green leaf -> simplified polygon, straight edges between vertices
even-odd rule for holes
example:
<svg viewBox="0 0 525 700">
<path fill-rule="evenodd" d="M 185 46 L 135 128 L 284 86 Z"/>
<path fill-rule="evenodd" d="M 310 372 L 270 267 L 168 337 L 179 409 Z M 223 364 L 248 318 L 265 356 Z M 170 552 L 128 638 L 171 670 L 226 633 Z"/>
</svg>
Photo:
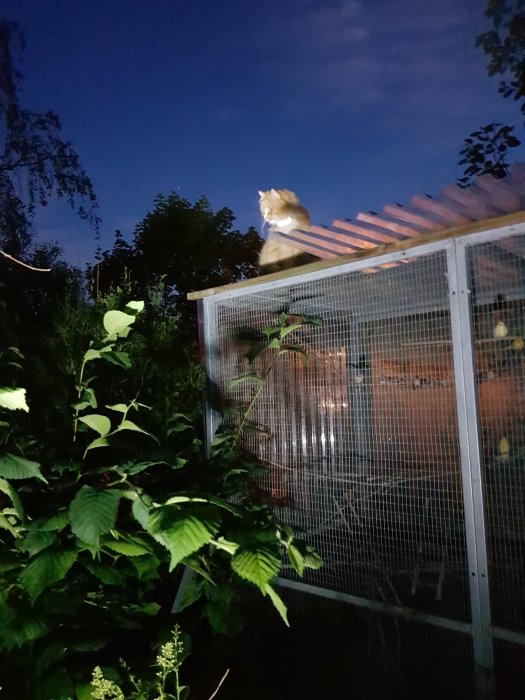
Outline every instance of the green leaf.
<svg viewBox="0 0 525 700">
<path fill-rule="evenodd" d="M 147 435 L 152 438 L 158 442 L 157 438 L 150 433 L 144 430 L 137 425 L 133 422 L 129 420 L 125 419 L 121 423 L 116 430 L 128 430 L 138 432 Z"/>
<path fill-rule="evenodd" d="M 50 532 L 39 531 L 37 530 L 28 534 L 22 539 L 17 542 L 17 547 L 20 551 L 27 552 L 32 557 L 55 542 L 55 536 Z"/>
<path fill-rule="evenodd" d="M 179 607 L 177 612 L 180 612 L 194 603 L 196 603 L 202 595 L 204 591 L 204 581 L 192 578 L 184 590 L 184 591 L 179 602 Z"/>
<path fill-rule="evenodd" d="M 29 413 L 29 408 L 26 401 L 26 391 L 24 388 L 10 387 L 0 387 L 0 407 L 10 410 L 22 410 Z"/>
<path fill-rule="evenodd" d="M 104 316 L 103 323 L 105 329 L 109 336 L 114 334 L 119 335 L 128 327 L 134 323 L 135 319 L 135 315 L 130 315 L 117 310 L 107 311 Z"/>
<path fill-rule="evenodd" d="M 232 568 L 240 577 L 253 583 L 258 586 L 264 594 L 266 591 L 266 587 L 274 577 L 278 574 L 281 563 L 277 548 L 266 545 L 256 547 L 252 545 L 251 547 L 240 547 L 232 558 L 231 563 Z"/>
<path fill-rule="evenodd" d="M 16 492 L 13 487 L 9 482 L 4 479 L 0 479 L 0 492 L 2 492 L 10 498 L 11 502 L 16 513 L 16 514 L 21 522 L 25 519 L 25 513 L 21 502 Z"/>
<path fill-rule="evenodd" d="M 86 683 L 77 683 L 75 686 L 75 696 L 76 700 L 92 700 L 92 691 L 91 682 Z"/>
<path fill-rule="evenodd" d="M 255 372 L 253 371 L 246 374 L 228 380 L 227 385 L 230 389 L 240 384 L 250 380 L 255 382 L 260 385 L 265 383 L 265 379 L 261 377 Z"/>
<path fill-rule="evenodd" d="M 227 552 L 233 556 L 239 547 L 237 543 L 226 540 L 224 537 L 220 537 L 216 540 L 213 540 L 212 544 L 217 548 Z"/>
<path fill-rule="evenodd" d="M 101 447 L 105 447 L 109 445 L 109 442 L 106 437 L 100 437 L 90 442 L 86 448 L 85 453 L 86 454 L 89 450 Z"/>
<path fill-rule="evenodd" d="M 106 490 L 100 491 L 90 486 L 84 485 L 77 493 L 70 506 L 69 512 L 72 531 L 77 537 L 88 544 L 98 547 L 100 535 L 104 534 L 114 528 L 116 520 L 118 506 L 120 498 L 120 492 L 113 490 Z"/>
<path fill-rule="evenodd" d="M 139 538 L 133 538 L 129 536 L 124 539 L 115 539 L 103 541 L 102 545 L 106 548 L 119 554 L 131 557 L 134 557 L 152 553 L 151 549 L 147 543 Z"/>
<path fill-rule="evenodd" d="M 39 681 L 39 696 L 40 700 L 69 700 L 73 697 L 74 689 L 72 680 L 68 673 L 63 669 L 58 669 L 44 679 Z"/>
<path fill-rule="evenodd" d="M 148 524 L 148 530 L 152 535 L 157 535 L 159 540 L 171 553 L 170 571 L 184 558 L 196 552 L 202 547 L 210 542 L 217 533 L 221 522 L 217 509 L 209 506 L 205 505 L 181 509 L 169 507 L 157 508 L 151 511 Z"/>
<path fill-rule="evenodd" d="M 130 369 L 132 365 L 130 357 L 128 353 L 120 351 L 109 351 L 102 354 L 102 359 L 103 359 L 111 363 L 122 367 L 125 369 Z"/>
<path fill-rule="evenodd" d="M 225 500 L 211 494 L 195 492 L 194 494 L 188 495 L 181 493 L 166 500 L 164 505 L 175 505 L 185 503 L 210 503 L 226 510 L 236 516 L 241 517 L 243 516 L 243 511 L 233 504 Z"/>
<path fill-rule="evenodd" d="M 35 676 L 42 676 L 45 671 L 51 666 L 64 657 L 67 650 L 64 644 L 59 642 L 48 642 L 39 654 L 36 654 L 33 661 L 34 672 Z"/>
<path fill-rule="evenodd" d="M 37 598 L 44 589 L 63 579 L 76 560 L 77 556 L 77 551 L 72 551 L 51 549 L 46 549 L 28 564 L 20 576 L 20 581 L 22 585 L 28 593 L 32 602 Z"/>
<path fill-rule="evenodd" d="M 140 300 L 131 300 L 133 301 L 129 301 L 124 308 L 128 308 L 133 311 L 137 314 L 143 311 L 144 307 L 144 301 Z"/>
<path fill-rule="evenodd" d="M 287 609 L 284 603 L 280 597 L 272 587 L 268 584 L 265 590 L 266 593 L 270 598 L 274 606 L 287 626 L 290 627 L 288 620 L 287 613 Z"/>
<path fill-rule="evenodd" d="M 146 531 L 148 527 L 149 516 L 152 500 L 148 495 L 143 493 L 140 497 L 133 501 L 132 508 L 132 513 L 134 517 Z"/>
<path fill-rule="evenodd" d="M 111 430 L 111 422 L 109 418 L 103 415 L 99 414 L 90 414 L 83 416 L 81 416 L 77 419 L 92 429 L 99 433 L 99 435 L 103 437 L 107 435 Z"/>
<path fill-rule="evenodd" d="M 304 559 L 302 555 L 298 549 L 292 543 L 288 547 L 287 552 L 290 562 L 293 567 L 300 576 L 302 576 L 304 571 Z"/>
<path fill-rule="evenodd" d="M 41 480 L 47 483 L 47 481 L 40 472 L 40 465 L 38 463 L 10 453 L 6 453 L 0 457 L 0 477 L 15 480 L 19 479 L 36 478 Z"/>
<path fill-rule="evenodd" d="M 11 515 L 8 511 L 8 509 L 4 509 L 0 514 L 0 529 L 4 529 L 9 531 L 15 538 L 20 538 L 20 528 L 16 527 L 13 523 L 13 519 L 6 516 Z"/>
<path fill-rule="evenodd" d="M 127 413 L 128 409 L 128 405 L 121 403 L 113 405 L 106 405 L 106 408 L 117 412 L 123 413 Z"/>
<path fill-rule="evenodd" d="M 29 642 L 33 641 L 45 635 L 48 631 L 48 624 L 46 619 L 42 614 L 35 611 L 27 603 L 23 609 L 17 609 L 16 611 L 4 604 L 0 610 L 0 647 L 6 650 L 21 648 Z"/>
<path fill-rule="evenodd" d="M 69 522 L 69 514 L 67 510 L 60 510 L 54 515 L 47 519 L 35 522 L 35 526 L 41 531 L 48 531 L 52 532 L 55 531 L 59 532 L 63 530 Z"/>
<path fill-rule="evenodd" d="M 138 578 L 141 580 L 150 580 L 159 578 L 157 573 L 160 562 L 159 558 L 156 555 L 150 554 L 140 556 L 135 556 L 131 558 L 131 563 L 137 572 Z"/>
<path fill-rule="evenodd" d="M 152 458 L 140 460 L 133 460 L 118 466 L 118 470 L 125 472 L 130 475 L 135 475 L 152 466 L 164 465 L 169 466 L 172 468 L 179 468 L 185 465 L 184 459 L 182 464 L 173 464 L 171 463 L 173 459 L 177 460 L 180 458 L 169 458 L 163 459 L 162 457 Z"/>
<path fill-rule="evenodd" d="M 126 580 L 123 573 L 114 568 L 113 562 L 107 564 L 97 560 L 82 559 L 81 563 L 84 568 L 106 585 L 124 586 Z"/>
<path fill-rule="evenodd" d="M 112 641 L 110 637 L 103 637 L 95 636 L 93 637 L 84 638 L 71 645 L 70 649 L 77 651 L 84 652 L 88 652 L 97 651 L 106 647 L 109 642 Z"/>
<path fill-rule="evenodd" d="M 304 564 L 306 568 L 314 569 L 318 569 L 323 566 L 324 562 L 321 556 L 310 546 L 306 546 L 304 555 L 303 553 Z"/>
<path fill-rule="evenodd" d="M 89 348 L 85 353 L 83 358 L 83 362 L 85 363 L 92 360 L 97 359 L 101 357 L 101 355 L 100 351 L 92 348 Z"/>
</svg>

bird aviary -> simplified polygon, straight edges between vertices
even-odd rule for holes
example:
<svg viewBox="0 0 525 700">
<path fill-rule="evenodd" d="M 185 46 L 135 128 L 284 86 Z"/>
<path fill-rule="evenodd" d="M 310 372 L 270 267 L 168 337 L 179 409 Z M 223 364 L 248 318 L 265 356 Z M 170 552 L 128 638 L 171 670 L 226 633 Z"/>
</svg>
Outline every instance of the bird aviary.
<svg viewBox="0 0 525 700">
<path fill-rule="evenodd" d="M 278 580 L 288 604 L 299 606 L 305 616 L 315 601 L 338 613 L 365 616 L 369 623 L 369 678 L 389 674 L 388 683 L 431 697 L 461 689 L 461 697 L 490 697 L 495 655 L 523 655 L 525 640 L 525 217 L 521 212 L 354 256 L 348 256 L 193 295 L 198 300 L 208 386 L 207 430 L 210 441 L 221 420 L 220 406 L 253 402 L 249 422 L 259 429 L 245 436 L 245 445 L 269 467 L 260 485 L 280 519 L 300 528 L 324 558 L 324 566 L 300 579 L 286 566 Z M 296 351 L 277 356 L 269 351 L 248 361 L 246 355 L 278 323 L 292 328 L 285 338 Z M 255 393 L 249 382 L 231 381 L 253 370 L 266 379 Z M 425 687 L 414 687 L 411 669 L 426 679 Z M 352 658 L 340 672 L 352 672 Z"/>
</svg>

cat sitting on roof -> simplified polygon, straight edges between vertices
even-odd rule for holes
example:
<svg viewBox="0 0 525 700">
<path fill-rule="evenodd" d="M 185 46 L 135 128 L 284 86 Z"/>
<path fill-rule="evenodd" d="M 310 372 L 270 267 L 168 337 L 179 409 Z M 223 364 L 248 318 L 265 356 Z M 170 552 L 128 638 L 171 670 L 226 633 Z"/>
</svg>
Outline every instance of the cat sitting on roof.
<svg viewBox="0 0 525 700">
<path fill-rule="evenodd" d="M 295 193 L 285 189 L 272 189 L 268 191 L 259 191 L 260 200 L 259 204 L 262 217 L 269 226 L 269 234 L 276 232 L 289 233 L 296 229 L 308 229 L 310 225 L 310 219 L 307 211 L 300 203 Z M 261 274 L 265 274 L 306 264 L 318 259 L 314 256 L 303 252 L 287 244 L 272 240 L 270 236 L 261 249 L 259 261 Z"/>
</svg>

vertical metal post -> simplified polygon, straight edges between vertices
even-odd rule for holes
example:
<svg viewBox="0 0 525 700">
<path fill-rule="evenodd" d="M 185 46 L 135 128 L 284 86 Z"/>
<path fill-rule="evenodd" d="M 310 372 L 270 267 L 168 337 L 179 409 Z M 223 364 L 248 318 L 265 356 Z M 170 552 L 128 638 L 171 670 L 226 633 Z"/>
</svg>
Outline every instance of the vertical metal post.
<svg viewBox="0 0 525 700">
<path fill-rule="evenodd" d="M 200 349 L 205 375 L 204 398 L 205 440 L 205 449 L 209 452 L 215 433 L 220 424 L 219 395 L 217 384 L 217 374 L 214 370 L 213 364 L 216 359 L 217 345 L 215 337 L 216 330 L 215 315 L 215 304 L 208 299 L 200 299 L 198 303 L 198 325 Z"/>
<path fill-rule="evenodd" d="M 447 263 L 455 385 L 459 438 L 469 576 L 474 659 L 476 668 L 477 697 L 485 699 L 493 696 L 493 654 L 491 630 L 491 615 L 484 492 L 482 476 L 475 369 L 469 283 L 465 247 L 463 241 L 452 241 L 447 247 Z"/>
<path fill-rule="evenodd" d="M 371 432 L 371 378 L 370 359 L 368 349 L 368 343 L 364 343 L 362 325 L 354 315 L 346 360 L 346 375 L 348 399 L 352 430 L 358 464 L 358 474 L 365 475 L 370 460 Z"/>
<path fill-rule="evenodd" d="M 202 362 L 205 374 L 205 383 L 203 391 L 203 398 L 205 437 L 205 449 L 209 455 L 214 435 L 220 423 L 220 412 L 218 408 L 219 395 L 216 374 L 213 370 L 213 359 L 216 353 L 216 344 L 214 336 L 216 331 L 215 316 L 215 305 L 208 300 L 202 299 L 197 301 L 199 343 Z M 171 609 L 172 613 L 178 613 L 186 590 L 193 579 L 195 574 L 193 570 L 185 566 Z"/>
</svg>

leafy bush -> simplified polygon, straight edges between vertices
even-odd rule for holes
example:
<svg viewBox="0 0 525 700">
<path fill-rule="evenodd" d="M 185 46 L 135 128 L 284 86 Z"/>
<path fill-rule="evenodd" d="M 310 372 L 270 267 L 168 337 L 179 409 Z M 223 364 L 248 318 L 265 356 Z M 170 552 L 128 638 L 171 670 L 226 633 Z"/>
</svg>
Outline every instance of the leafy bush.
<svg viewBox="0 0 525 700">
<path fill-rule="evenodd" d="M 195 574 L 180 596 L 180 610 L 200 599 L 214 629 L 225 632 L 231 621 L 231 604 L 240 580 L 252 585 L 268 597 L 286 622 L 286 609 L 272 585 L 285 553 L 300 575 L 305 567 L 319 567 L 321 559 L 305 544 L 295 539 L 291 528 L 277 523 L 266 506 L 251 503 L 246 494 L 246 481 L 259 473 L 260 465 L 243 451 L 239 438 L 245 423 L 220 434 L 209 458 L 204 455 L 190 418 L 166 409 L 162 445 L 144 421 L 153 411 L 138 400 L 138 393 L 126 394 L 133 383 L 130 332 L 143 314 L 144 302 L 128 302 L 123 310 L 111 309 L 103 313 L 103 331 L 97 333 L 79 359 L 72 358 L 70 422 L 59 443 L 31 437 L 31 398 L 26 404 L 24 388 L 8 386 L 0 390 L 0 407 L 22 415 L 22 420 L 3 421 L 0 460 L 0 540 L 0 647 L 16 677 L 24 679 L 26 687 L 15 692 L 42 700 L 86 696 L 86 671 L 101 657 L 111 661 L 132 630 L 148 629 L 148 621 L 169 610 L 177 576 L 183 565 Z M 290 331 L 282 328 L 268 334 L 268 349 L 278 354 L 299 349 L 285 348 L 281 341 Z M 12 347 L 3 358 L 7 378 L 19 371 L 22 359 Z M 58 409 L 57 421 L 61 431 L 68 422 Z M 116 401 L 108 397 L 108 387 L 118 395 Z"/>
</svg>

